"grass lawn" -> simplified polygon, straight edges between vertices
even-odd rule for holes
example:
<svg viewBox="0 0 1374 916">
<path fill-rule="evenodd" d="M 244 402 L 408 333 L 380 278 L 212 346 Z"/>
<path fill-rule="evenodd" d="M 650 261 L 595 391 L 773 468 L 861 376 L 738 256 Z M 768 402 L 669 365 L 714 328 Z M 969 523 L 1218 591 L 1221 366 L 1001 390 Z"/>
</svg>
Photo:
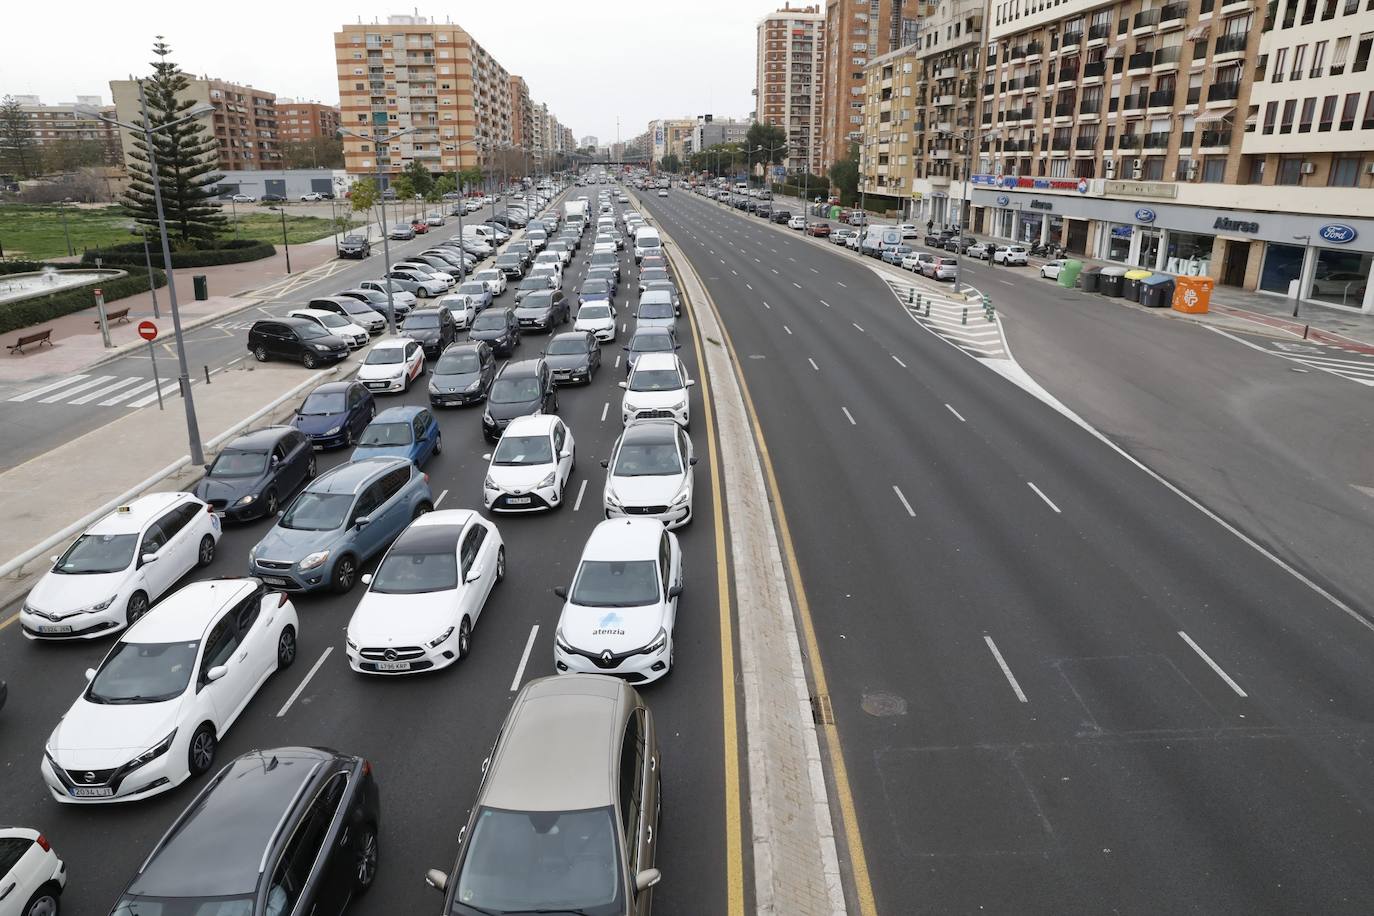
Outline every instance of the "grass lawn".
<svg viewBox="0 0 1374 916">
<path fill-rule="evenodd" d="M 17 204 L 0 204 L 0 247 L 5 257 L 41 260 L 67 256 L 67 245 L 63 227 L 63 208 L 73 249 L 78 256 L 87 249 L 139 240 L 130 230 L 133 220 L 118 206 L 91 208 Z M 238 237 L 261 240 L 280 245 L 282 240 L 282 228 L 279 214 L 247 206 L 238 208 Z M 334 230 L 329 217 L 299 216 L 287 214 L 287 237 L 294 245 L 330 236 Z M 227 206 L 224 213 L 230 224 L 224 238 L 234 238 L 232 214 Z"/>
</svg>

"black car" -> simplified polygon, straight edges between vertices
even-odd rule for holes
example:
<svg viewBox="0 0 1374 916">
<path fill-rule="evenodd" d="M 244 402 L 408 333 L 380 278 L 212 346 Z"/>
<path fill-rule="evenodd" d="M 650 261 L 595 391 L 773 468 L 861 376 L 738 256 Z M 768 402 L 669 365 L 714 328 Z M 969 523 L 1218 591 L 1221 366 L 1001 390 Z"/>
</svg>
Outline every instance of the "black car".
<svg viewBox="0 0 1374 916">
<path fill-rule="evenodd" d="M 302 318 L 283 317 L 259 320 L 249 330 L 247 347 L 260 363 L 275 358 L 299 361 L 308 369 L 345 359 L 349 353 L 349 345 L 343 338 L 327 333 L 314 321 Z"/>
<path fill-rule="evenodd" d="M 776 210 L 772 212 L 771 219 L 772 222 L 781 224 L 785 224 L 793 217 L 789 210 Z"/>
<path fill-rule="evenodd" d="M 447 308 L 427 308 L 411 312 L 404 321 L 400 329 L 401 334 L 417 341 L 422 345 L 427 359 L 436 357 L 457 338 L 456 323 Z"/>
<path fill-rule="evenodd" d="M 471 341 L 451 344 L 440 356 L 432 367 L 428 388 L 430 407 L 458 406 L 484 401 L 497 370 L 496 361 L 492 348 L 485 341 Z"/>
<path fill-rule="evenodd" d="M 473 341 L 485 341 L 499 355 L 510 355 L 519 342 L 520 330 L 512 308 L 505 307 L 493 307 L 483 311 L 474 320 L 469 330 L 469 339 Z"/>
<path fill-rule="evenodd" d="M 555 384 L 563 384 L 580 381 L 590 384 L 593 376 L 600 365 L 601 353 L 599 344 L 594 334 L 586 331 L 569 331 L 552 336 L 543 352 L 544 358 L 552 373 Z"/>
<path fill-rule="evenodd" d="M 339 257 L 360 259 L 368 257 L 371 253 L 370 242 L 366 236 L 350 234 L 344 236 L 338 244 L 337 253 Z"/>
<path fill-rule="evenodd" d="M 284 202 L 288 199 L 284 195 L 272 193 L 265 193 L 260 198 L 260 202 Z"/>
<path fill-rule="evenodd" d="M 142 864 L 113 909 L 116 914 L 158 913 L 341 914 L 352 899 L 366 893 L 375 881 L 379 849 L 379 792 L 368 760 L 324 748 L 286 747 L 251 751 L 225 766 L 174 822 Z"/>
<path fill-rule="evenodd" d="M 191 491 L 228 521 L 247 521 L 258 518 L 275 516 L 281 505 L 316 474 L 316 461 L 310 440 L 297 428 L 285 426 L 274 426 L 242 435 L 228 443 L 212 463 L 205 466 L 206 475 Z"/>
<path fill-rule="evenodd" d="M 570 320 L 570 307 L 567 299 L 560 289 L 546 289 L 530 292 L 516 303 L 515 315 L 522 331 L 527 330 L 549 330 Z"/>
<path fill-rule="evenodd" d="M 964 253 L 973 245 L 977 242 L 976 238 L 969 236 L 951 236 L 946 239 L 945 245 L 945 249 L 952 252 Z"/>
<path fill-rule="evenodd" d="M 600 268 L 612 270 L 618 283 L 621 278 L 620 258 L 613 252 L 603 251 L 592 254 L 588 262 L 588 270 Z"/>
<path fill-rule="evenodd" d="M 928 232 L 924 237 L 924 244 L 928 247 L 943 249 L 945 241 L 950 235 L 942 230 L 941 232 Z"/>
<path fill-rule="evenodd" d="M 482 418 L 483 436 L 490 441 L 498 440 L 508 423 L 516 417 L 544 413 L 556 413 L 558 409 L 557 396 L 550 369 L 542 358 L 508 362 L 497 375 L 488 393 L 486 409 Z"/>
<path fill-rule="evenodd" d="M 518 280 L 523 276 L 525 267 L 525 259 L 519 252 L 506 252 L 497 257 L 493 267 L 502 271 L 508 279 Z"/>
<path fill-rule="evenodd" d="M 636 330 L 628 344 L 622 347 L 626 354 L 625 365 L 626 375 L 628 376 L 639 356 L 648 352 L 673 352 L 681 348 L 672 329 L 664 327 L 648 327 Z"/>
<path fill-rule="evenodd" d="M 311 391 L 297 409 L 290 423 L 310 439 L 316 450 L 331 447 L 351 447 L 376 413 L 375 399 L 365 386 L 355 380 L 325 382 Z"/>
</svg>

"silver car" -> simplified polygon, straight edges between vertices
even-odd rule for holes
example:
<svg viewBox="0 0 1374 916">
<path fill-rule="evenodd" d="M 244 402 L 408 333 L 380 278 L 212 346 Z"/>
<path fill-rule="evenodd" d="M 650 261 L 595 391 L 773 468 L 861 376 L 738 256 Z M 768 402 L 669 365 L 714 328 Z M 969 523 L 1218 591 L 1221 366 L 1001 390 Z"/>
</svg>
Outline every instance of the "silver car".
<svg viewBox="0 0 1374 916">
<path fill-rule="evenodd" d="M 646 290 L 641 296 L 636 311 L 636 330 L 651 327 L 660 327 L 675 329 L 677 312 L 671 293 L 663 290 Z"/>
<path fill-rule="evenodd" d="M 636 690 L 620 679 L 598 674 L 571 674 L 533 680 L 519 692 L 490 756 L 483 763 L 485 774 L 467 824 L 459 835 L 462 850 L 451 872 L 430 869 L 426 883 L 446 894 L 445 913 L 513 912 L 594 913 L 610 916 L 650 916 L 653 888 L 662 877 L 655 865 L 656 833 L 660 810 L 659 778 L 662 767 L 653 716 Z"/>
</svg>

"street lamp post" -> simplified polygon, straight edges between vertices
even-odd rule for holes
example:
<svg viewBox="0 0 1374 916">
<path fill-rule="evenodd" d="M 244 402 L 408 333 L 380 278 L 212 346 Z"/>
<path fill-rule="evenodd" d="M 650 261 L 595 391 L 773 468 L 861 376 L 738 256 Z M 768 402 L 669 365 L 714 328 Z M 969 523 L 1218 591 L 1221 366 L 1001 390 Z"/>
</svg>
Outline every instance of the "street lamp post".
<svg viewBox="0 0 1374 916">
<path fill-rule="evenodd" d="M 753 150 L 756 152 L 764 152 L 768 153 L 768 157 L 765 162 L 764 181 L 765 188 L 770 189 L 770 194 L 767 211 L 769 220 L 771 223 L 773 213 L 772 204 L 772 198 L 770 184 L 768 180 L 768 174 L 773 165 L 773 155 L 786 150 L 787 145 L 785 144 L 774 147 L 759 145 Z"/>
<path fill-rule="evenodd" d="M 148 155 L 148 161 L 161 244 L 168 284 L 168 292 L 179 365 L 178 383 L 185 409 L 191 464 L 204 465 L 204 454 L 194 404 L 176 291 L 165 213 L 163 208 L 160 178 L 153 134 L 211 113 L 216 109 L 210 104 L 197 105 L 181 117 L 154 128 L 150 126 L 144 81 L 138 80 L 141 125 L 128 124 L 111 117 L 92 112 L 96 119 L 143 135 Z"/>
<path fill-rule="evenodd" d="M 143 243 L 145 251 L 145 259 L 152 302 L 154 318 L 161 318 L 157 297 L 156 285 L 154 280 L 147 229 L 146 225 L 143 229 Z"/>
<path fill-rule="evenodd" d="M 283 235 L 283 243 L 285 251 L 286 271 L 289 276 L 292 273 L 290 261 L 289 244 L 286 220 L 285 207 L 272 206 L 269 209 L 280 212 L 281 218 L 281 223 Z"/>
<path fill-rule="evenodd" d="M 962 236 L 966 229 L 964 225 L 964 214 L 968 204 L 968 188 L 971 169 L 972 146 L 976 136 L 972 130 L 963 131 L 937 130 L 934 135 L 963 143 L 963 170 L 959 210 L 957 215 L 960 237 L 955 244 L 955 274 L 953 280 L 953 290 L 956 295 L 960 293 L 961 276 Z M 999 135 L 995 129 L 983 135 L 985 139 L 994 139 Z M 989 264 L 993 263 L 990 257 Z"/>
<path fill-rule="evenodd" d="M 71 242 L 68 225 L 67 212 L 67 207 L 73 200 L 69 197 L 62 199 L 59 209 L 62 215 L 62 221 L 68 256 L 70 257 L 74 256 L 74 249 Z"/>
<path fill-rule="evenodd" d="M 389 276 L 391 269 L 389 250 L 389 234 L 386 228 L 385 211 L 385 197 L 383 187 L 383 175 L 380 151 L 399 137 L 417 130 L 415 125 L 388 135 L 371 137 L 341 127 L 339 131 L 372 144 L 376 166 L 378 203 L 381 234 L 384 251 L 384 277 L 386 281 L 388 332 L 393 336 L 397 330 L 393 297 L 393 281 Z"/>
<path fill-rule="evenodd" d="M 1296 280 L 1290 281 L 1290 285 L 1293 289 L 1293 299 L 1294 303 L 1293 316 L 1295 319 L 1299 316 L 1301 297 L 1302 276 L 1303 270 L 1300 266 L 1299 276 Z M 1304 246 L 1310 246 L 1311 240 L 1310 235 L 1293 235 L 1294 240 L 1303 242 Z"/>
<path fill-rule="evenodd" d="M 458 154 L 457 188 L 459 196 L 458 205 L 458 233 L 460 252 L 460 273 L 459 282 L 462 282 L 466 274 L 466 261 L 468 254 L 462 247 L 463 237 L 463 221 L 465 198 L 462 188 L 462 159 L 461 150 L 463 146 L 470 144 L 476 145 L 480 148 L 485 139 L 479 136 L 456 144 L 455 150 Z"/>
</svg>

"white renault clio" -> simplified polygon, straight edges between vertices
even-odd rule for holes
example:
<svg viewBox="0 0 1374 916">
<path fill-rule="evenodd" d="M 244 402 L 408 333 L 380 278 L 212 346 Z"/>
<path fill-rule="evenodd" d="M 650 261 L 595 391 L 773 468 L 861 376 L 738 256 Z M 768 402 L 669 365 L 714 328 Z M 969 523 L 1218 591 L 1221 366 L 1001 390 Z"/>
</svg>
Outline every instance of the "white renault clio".
<svg viewBox="0 0 1374 916">
<path fill-rule="evenodd" d="M 626 390 L 622 400 L 622 421 L 627 425 L 635 420 L 656 418 L 671 419 L 685 428 L 690 424 L 690 406 L 689 389 L 696 381 L 687 378 L 685 369 L 675 353 L 645 352 L 637 359 L 627 381 L 618 384 Z"/>
<path fill-rule="evenodd" d="M 136 498 L 90 526 L 55 562 L 30 591 L 21 608 L 20 623 L 25 637 L 36 640 L 96 638 L 132 624 L 147 612 L 148 607 L 190 570 L 211 563 L 221 534 L 221 522 L 208 504 L 188 492 L 159 492 Z"/>
<path fill-rule="evenodd" d="M 272 591 L 256 578 L 196 581 L 171 594 L 121 636 L 98 667 L 86 671 L 87 685 L 49 737 L 41 765 L 41 773 L 55 801 L 69 803 L 107 803 L 146 798 L 170 789 L 211 769 L 218 743 L 272 673 L 290 666 L 297 655 L 298 613 L 285 594 Z"/>
<path fill-rule="evenodd" d="M 361 577 L 368 586 L 346 629 L 346 651 L 351 669 L 360 673 L 394 675 L 445 668 L 468 655 L 472 631 L 494 586 L 504 578 L 506 563 L 503 540 L 495 526 L 472 510 L 444 510 L 427 513 L 414 520 L 391 546 L 375 573 Z"/>
<path fill-rule="evenodd" d="M 677 537 L 658 520 L 647 518 L 623 518 L 599 522 L 587 542 L 570 588 L 557 587 L 554 593 L 566 599 L 555 634 L 554 666 L 559 673 L 578 672 L 621 676 L 635 685 L 658 680 L 670 671 L 673 659 L 673 633 L 678 597 L 683 589 L 682 557 Z"/>
</svg>

